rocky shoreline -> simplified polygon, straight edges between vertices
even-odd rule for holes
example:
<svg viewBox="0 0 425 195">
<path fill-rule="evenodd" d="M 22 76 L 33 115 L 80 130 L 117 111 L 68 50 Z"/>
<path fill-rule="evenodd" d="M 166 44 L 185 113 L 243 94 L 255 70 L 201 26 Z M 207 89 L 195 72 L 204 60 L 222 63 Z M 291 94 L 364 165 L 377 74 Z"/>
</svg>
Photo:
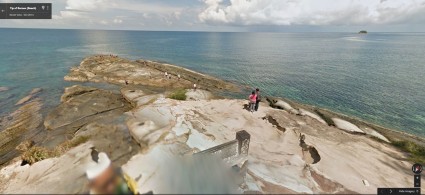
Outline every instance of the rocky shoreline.
<svg viewBox="0 0 425 195">
<path fill-rule="evenodd" d="M 210 91 L 224 90 L 229 91 L 238 91 L 237 86 L 219 79 L 187 69 L 173 65 L 144 60 L 132 61 L 118 57 L 112 56 L 103 56 L 102 55 L 89 57 L 83 60 L 78 67 L 72 68 L 69 74 L 64 77 L 65 81 L 94 82 L 103 82 L 121 85 L 141 85 L 168 89 L 179 88 L 191 88 L 194 83 Z M 177 79 L 179 74 L 182 79 Z M 163 74 L 167 71 L 167 77 Z"/>
<path fill-rule="evenodd" d="M 280 98 L 269 97 L 261 103 L 259 112 L 251 113 L 243 109 L 247 100 L 219 98 L 212 94 L 222 91 L 239 91 L 236 85 L 199 73 L 173 65 L 144 60 L 132 61 L 109 55 L 98 55 L 84 59 L 78 67 L 74 67 L 64 79 L 70 81 L 111 83 L 121 87 L 120 91 L 114 91 L 78 85 L 66 88 L 61 98 L 61 103 L 44 116 L 40 112 L 42 101 L 36 96 L 42 89 L 35 89 L 19 103 L 21 108 L 0 120 L 0 152 L 2 156 L 0 175 L 0 193 L 79 193 L 88 192 L 84 171 L 89 159 L 89 148 L 94 147 L 107 153 L 114 163 L 135 179 L 142 192 L 169 193 L 167 186 L 162 181 L 164 176 L 174 177 L 160 170 L 168 170 L 175 157 L 187 156 L 223 143 L 233 140 L 236 132 L 245 130 L 252 136 L 244 180 L 237 188 L 238 193 L 376 193 L 376 187 L 411 187 L 411 176 L 409 154 L 393 146 L 392 142 L 407 140 L 423 145 L 423 139 L 387 129 L 326 110 L 296 103 Z M 177 90 L 183 90 L 184 101 L 170 98 Z M 191 89 L 194 82 L 200 87 L 196 90 Z M 172 78 L 163 76 L 166 71 Z"/>
</svg>

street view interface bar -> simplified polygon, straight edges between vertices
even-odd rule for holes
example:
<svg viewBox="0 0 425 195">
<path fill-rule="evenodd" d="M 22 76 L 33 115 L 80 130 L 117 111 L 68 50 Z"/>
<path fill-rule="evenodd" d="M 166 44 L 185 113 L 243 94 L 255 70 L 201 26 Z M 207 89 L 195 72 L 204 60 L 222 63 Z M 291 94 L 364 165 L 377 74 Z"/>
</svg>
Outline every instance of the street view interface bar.
<svg viewBox="0 0 425 195">
<path fill-rule="evenodd" d="M 52 4 L 50 3 L 0 3 L 0 19 L 52 19 Z"/>
</svg>

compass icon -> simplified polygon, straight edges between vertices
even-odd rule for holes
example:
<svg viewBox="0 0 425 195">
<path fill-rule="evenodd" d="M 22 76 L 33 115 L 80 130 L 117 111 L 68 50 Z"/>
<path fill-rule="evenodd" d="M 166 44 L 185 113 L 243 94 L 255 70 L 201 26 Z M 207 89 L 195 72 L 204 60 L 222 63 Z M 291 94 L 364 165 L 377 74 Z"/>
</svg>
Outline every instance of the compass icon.
<svg viewBox="0 0 425 195">
<path fill-rule="evenodd" d="M 412 172 L 416 174 L 420 174 L 422 172 L 423 168 L 421 164 L 416 163 L 416 165 L 415 163 L 412 167 Z"/>
</svg>

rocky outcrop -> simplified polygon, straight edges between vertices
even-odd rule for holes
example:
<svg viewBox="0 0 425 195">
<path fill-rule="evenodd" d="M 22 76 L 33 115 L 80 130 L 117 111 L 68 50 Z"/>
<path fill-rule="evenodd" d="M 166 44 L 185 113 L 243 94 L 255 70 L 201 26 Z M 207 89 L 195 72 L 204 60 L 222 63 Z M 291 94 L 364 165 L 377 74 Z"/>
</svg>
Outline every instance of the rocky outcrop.
<svg viewBox="0 0 425 195">
<path fill-rule="evenodd" d="M 369 127 L 363 127 L 362 129 L 366 134 L 374 137 L 385 142 L 390 143 L 390 141 L 384 136 L 378 132 L 374 129 Z"/>
<path fill-rule="evenodd" d="M 47 138 L 42 144 L 46 146 L 54 146 L 69 137 L 90 137 L 89 142 L 76 147 L 57 157 L 39 161 L 30 165 L 20 166 L 21 162 L 17 160 L 0 170 L 0 191 L 6 193 L 80 193 L 87 192 L 84 172 L 89 156 L 89 148 L 93 146 L 109 155 L 114 163 L 135 179 L 142 193 L 152 190 L 155 194 L 166 193 L 248 193 L 252 192 L 267 193 L 301 193 L 316 194 L 355 193 L 370 194 L 375 193 L 377 187 L 388 186 L 411 186 L 411 177 L 406 173 L 412 165 L 406 159 L 406 155 L 393 147 L 366 136 L 343 133 L 340 129 L 351 132 L 379 136 L 374 131 L 347 119 L 326 114 L 326 117 L 332 118 L 338 128 L 329 125 L 311 110 L 289 101 L 267 98 L 273 108 L 262 105 L 258 111 L 253 113 L 242 110 L 246 100 L 230 99 L 212 100 L 201 90 L 187 96 L 197 101 L 179 101 L 167 98 L 165 91 L 154 93 L 137 84 L 153 86 L 180 87 L 196 81 L 210 88 L 227 89 L 214 81 L 209 85 L 203 83 L 210 79 L 208 76 L 181 69 L 172 65 L 143 61 L 134 62 L 111 56 L 95 56 L 86 59 L 65 78 L 68 80 L 116 83 L 125 86 L 117 93 L 92 87 L 74 86 L 66 89 L 59 105 L 48 114 L 44 121 L 45 126 L 49 129 Z M 22 132 L 31 132 L 39 126 L 42 120 L 39 112 L 41 105 L 38 98 L 32 97 L 19 110 L 1 120 L 0 127 L 8 127 L 0 133 L 0 153 L 24 141 L 17 149 L 24 151 L 35 144 L 30 140 L 19 137 Z M 235 146 L 234 135 L 243 129 L 252 136 L 247 155 L 248 162 L 231 169 L 204 155 L 192 155 L 202 151 L 215 153 L 220 144 Z M 233 173 L 242 171 L 248 173 L 243 177 L 234 177 Z M 238 151 L 232 149 L 222 154 L 235 154 L 240 152 L 238 146 Z M 174 78 L 165 78 L 163 71 L 168 71 Z M 182 80 L 174 79 L 176 73 L 181 74 Z M 208 79 L 199 81 L 195 78 L 204 76 Z M 218 155 L 227 159 L 233 155 Z M 1 153 L 3 158 L 9 154 Z M 186 80 L 190 75 L 195 76 Z"/>
<path fill-rule="evenodd" d="M 76 96 L 83 95 L 81 94 L 92 92 L 99 89 L 91 87 L 76 85 L 73 86 L 65 88 L 63 95 L 61 97 L 61 101 L 62 103 L 67 101 L 72 98 Z"/>
<path fill-rule="evenodd" d="M 266 98 L 267 100 L 270 104 L 270 106 L 276 108 L 285 110 L 289 112 L 290 113 L 299 115 L 300 113 L 301 112 L 291 106 L 290 104 L 282 100 L 277 98 L 267 97 Z"/>
<path fill-rule="evenodd" d="M 119 117 L 110 118 L 108 121 L 93 122 L 79 129 L 75 134 L 76 138 L 78 136 L 90 137 L 89 142 L 99 151 L 106 152 L 111 160 L 113 161 L 115 166 L 120 166 L 128 162 L 130 158 L 140 152 L 142 148 L 135 141 L 132 137 L 130 133 L 128 128 L 124 125 L 122 119 Z"/>
<path fill-rule="evenodd" d="M 85 82 L 89 81 L 94 82 L 104 82 L 122 85 L 141 85 L 157 87 L 178 88 L 191 88 L 194 83 L 198 84 L 198 88 L 206 88 L 210 90 L 225 90 L 238 91 L 237 87 L 233 84 L 223 81 L 219 79 L 190 70 L 172 65 L 150 61 L 140 60 L 136 61 L 136 62 L 113 56 L 92 56 L 83 60 L 78 67 L 72 68 L 69 74 L 64 77 L 65 80 L 70 81 L 76 81 Z M 165 72 L 167 72 L 167 77 L 165 76 Z M 179 74 L 181 78 L 177 78 Z"/>
<path fill-rule="evenodd" d="M 18 101 L 15 105 L 21 105 L 27 102 L 33 98 L 39 93 L 43 90 L 40 88 L 35 88 L 29 93 L 30 94 L 26 96 Z"/>
<path fill-rule="evenodd" d="M 213 94 L 211 92 L 204 90 L 199 90 L 201 89 L 196 90 L 190 89 L 192 90 L 187 90 L 186 95 L 186 100 L 196 100 L 194 101 L 203 100 L 208 100 L 213 98 Z"/>
<path fill-rule="evenodd" d="M 35 88 L 29 93 L 32 95 L 36 94 L 42 91 L 42 88 Z"/>
<path fill-rule="evenodd" d="M 130 104 L 119 94 L 115 94 L 110 91 L 81 86 L 73 86 L 66 89 L 64 94 L 61 99 L 63 102 L 49 113 L 44 120 L 44 124 L 47 129 L 57 129 L 61 127 L 69 126 L 70 128 L 75 130 L 89 122 L 95 121 L 114 113 L 123 113 L 131 108 Z"/>
<path fill-rule="evenodd" d="M 1 92 L 9 90 L 9 88 L 7 87 L 0 87 L 0 92 Z"/>
<path fill-rule="evenodd" d="M 92 56 L 83 60 L 78 67 L 72 68 L 69 74 L 64 77 L 65 80 L 70 81 L 76 81 L 85 82 L 89 81 L 94 82 L 102 82 L 123 85 L 140 85 L 157 87 L 178 88 L 186 88 L 191 87 L 192 83 L 184 79 L 179 79 L 175 76 L 170 78 L 164 76 L 164 73 L 158 70 L 143 65 L 143 64 L 117 57 L 105 56 Z"/>
<path fill-rule="evenodd" d="M 326 121 L 325 121 L 319 116 L 318 115 L 308 111 L 304 109 L 299 109 L 300 115 L 305 116 L 306 116 L 310 117 L 323 124 L 327 125 Z"/>
<path fill-rule="evenodd" d="M 215 90 L 238 91 L 236 85 L 223 81 L 214 77 L 193 71 L 185 68 L 170 64 L 146 60 L 137 60 L 137 62 L 143 65 L 143 66 L 158 70 L 162 72 L 166 72 L 175 76 L 180 75 L 183 79 L 187 80 L 192 83 L 196 83 L 199 86 L 201 86 L 210 90 Z"/>
<path fill-rule="evenodd" d="M 59 158 L 52 158 L 41 161 L 31 166 L 29 165 L 21 166 L 21 162 L 16 162 L 0 170 L 0 182 L 4 184 L 0 187 L 0 192 L 8 194 L 55 194 L 70 193 L 74 194 L 81 193 L 88 193 L 87 185 L 87 181 L 84 176 L 87 165 L 90 159 L 90 150 L 91 144 L 83 144 L 69 151 L 64 155 Z M 3 183 L 7 181 L 14 184 L 12 186 Z"/>
<path fill-rule="evenodd" d="M 0 165 L 8 161 L 17 155 L 19 153 L 14 148 L 23 141 L 32 137 L 37 134 L 41 130 L 39 128 L 42 123 L 42 116 L 41 112 L 42 103 L 40 99 L 34 99 L 23 105 L 15 111 L 10 114 L 0 118 Z"/>
<path fill-rule="evenodd" d="M 251 113 L 242 110 L 243 100 L 217 100 L 179 101 L 163 98 L 159 98 L 151 103 L 130 112 L 132 117 L 128 122 L 129 127 L 135 137 L 146 149 L 143 153 L 136 155 L 122 168 L 134 178 L 139 178 L 138 183 L 141 189 L 162 193 L 169 192 L 163 178 L 176 179 L 172 173 L 166 173 L 170 164 L 164 162 L 175 161 L 174 156 L 188 155 L 231 141 L 235 133 L 242 129 L 246 129 L 252 137 L 249 152 L 249 161 L 247 165 L 246 186 L 242 191 L 260 191 L 264 193 L 354 193 L 374 193 L 377 186 L 402 184 L 409 185 L 410 181 L 408 176 L 398 170 L 409 169 L 409 163 L 398 160 L 403 154 L 394 149 L 366 137 L 348 134 L 341 134 L 340 130 L 319 122 L 311 123 L 311 119 L 263 106 L 258 112 Z M 396 174 L 398 179 L 384 180 L 375 173 L 385 171 L 387 175 Z M 262 120 L 264 116 L 271 116 L 274 122 L 267 122 Z M 364 186 L 362 180 L 368 180 L 371 184 L 368 188 Z M 300 139 L 300 133 L 306 135 L 308 139 Z M 281 132 L 275 123 L 287 130 Z M 346 175 L 350 176 L 350 180 L 343 179 Z M 390 150 L 394 157 L 387 156 Z M 340 169 L 345 169 L 344 174 L 340 174 Z"/>
<path fill-rule="evenodd" d="M 333 121 L 336 127 L 340 129 L 348 132 L 351 133 L 365 134 L 365 132 L 355 125 L 347 121 L 337 118 L 332 118 Z"/>
</svg>

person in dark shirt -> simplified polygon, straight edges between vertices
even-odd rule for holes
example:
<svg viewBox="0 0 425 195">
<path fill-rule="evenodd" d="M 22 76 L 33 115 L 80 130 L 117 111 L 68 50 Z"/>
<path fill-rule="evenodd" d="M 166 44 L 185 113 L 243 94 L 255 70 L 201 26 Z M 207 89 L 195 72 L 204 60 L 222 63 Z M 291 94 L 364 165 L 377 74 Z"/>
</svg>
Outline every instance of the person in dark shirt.
<svg viewBox="0 0 425 195">
<path fill-rule="evenodd" d="M 256 98 L 255 111 L 258 111 L 259 105 L 259 104 L 261 101 L 261 97 L 259 88 L 258 88 L 254 91 L 256 91 Z"/>
</svg>

